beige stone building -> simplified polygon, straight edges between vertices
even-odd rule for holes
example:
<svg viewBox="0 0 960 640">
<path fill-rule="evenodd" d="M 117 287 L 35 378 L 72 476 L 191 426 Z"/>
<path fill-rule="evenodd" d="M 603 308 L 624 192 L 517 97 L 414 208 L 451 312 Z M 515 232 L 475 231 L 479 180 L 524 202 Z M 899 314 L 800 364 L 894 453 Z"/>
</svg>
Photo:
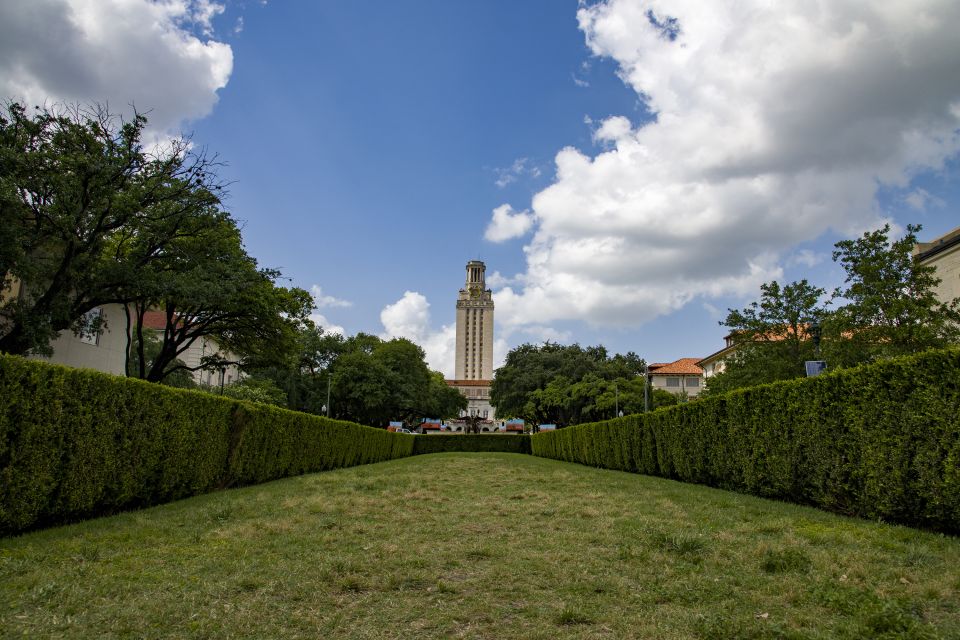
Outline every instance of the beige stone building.
<svg viewBox="0 0 960 640">
<path fill-rule="evenodd" d="M 491 290 L 485 287 L 485 264 L 480 261 L 469 261 L 466 267 L 467 276 L 465 287 L 460 289 L 456 305 L 456 341 L 455 378 L 459 380 L 491 380 L 493 376 L 493 340 L 494 306 Z"/>
<path fill-rule="evenodd" d="M 685 394 L 689 399 L 698 396 L 703 387 L 704 371 L 698 364 L 700 358 L 682 358 L 670 363 L 653 363 L 648 366 L 648 372 L 651 388 L 656 389 L 661 389 L 677 395 Z"/>
<path fill-rule="evenodd" d="M 922 264 L 934 267 L 936 271 L 936 275 L 941 281 L 935 291 L 939 300 L 946 303 L 960 297 L 960 226 L 944 235 L 929 242 L 917 244 L 914 249 L 914 258 Z"/>
<path fill-rule="evenodd" d="M 493 421 L 495 417 L 494 409 L 490 403 L 490 380 L 446 380 L 448 386 L 454 387 L 464 395 L 468 400 L 467 415 L 476 416 L 486 420 Z"/>
<path fill-rule="evenodd" d="M 122 304 L 111 304 L 96 308 L 87 314 L 87 325 L 99 324 L 99 330 L 76 334 L 69 330 L 61 332 L 59 337 L 50 343 L 53 353 L 50 357 L 36 355 L 29 358 L 77 368 L 86 368 L 120 376 L 125 376 L 127 339 L 126 328 L 126 316 Z M 191 372 L 195 383 L 211 386 L 228 385 L 239 380 L 243 375 L 238 366 L 234 364 L 214 371 L 197 369 Z M 203 337 L 196 340 L 177 357 L 189 367 L 199 367 L 203 358 L 222 351 L 212 338 Z M 144 319 L 144 328 L 149 331 L 163 332 L 164 327 L 163 314 L 159 312 L 148 312 Z M 221 355 L 228 360 L 240 360 L 237 354 L 226 352 Z"/>
<path fill-rule="evenodd" d="M 123 306 L 119 304 L 111 304 L 96 308 L 87 314 L 87 324 L 93 326 L 95 319 L 99 319 L 99 330 L 92 330 L 76 334 L 71 330 L 62 331 L 58 337 L 49 344 L 53 352 L 50 357 L 38 356 L 31 356 L 32 359 L 41 360 L 72 367 L 92 369 L 119 376 L 125 376 L 127 339 L 126 328 L 126 318 Z"/>
<path fill-rule="evenodd" d="M 446 381 L 448 385 L 459 389 L 468 399 L 467 414 L 491 421 L 495 419 L 494 410 L 489 401 L 493 368 L 494 304 L 491 291 L 485 286 L 485 264 L 477 259 L 466 263 L 466 285 L 459 290 L 456 306 L 456 334 L 455 379 Z"/>
<path fill-rule="evenodd" d="M 724 337 L 725 342 L 725 346 L 721 349 L 700 360 L 696 363 L 703 371 L 703 375 L 705 379 L 712 377 L 721 373 L 725 370 L 727 360 L 737 349 L 737 345 L 734 332 Z"/>
</svg>

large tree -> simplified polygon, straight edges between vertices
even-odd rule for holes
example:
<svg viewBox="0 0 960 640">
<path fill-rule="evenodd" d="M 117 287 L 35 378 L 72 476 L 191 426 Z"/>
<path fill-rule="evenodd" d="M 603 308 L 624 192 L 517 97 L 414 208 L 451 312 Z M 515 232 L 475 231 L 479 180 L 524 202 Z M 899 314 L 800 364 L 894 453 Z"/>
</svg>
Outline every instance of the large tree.
<svg viewBox="0 0 960 640">
<path fill-rule="evenodd" d="M 220 350 L 190 369 L 223 367 L 229 364 L 237 364 L 245 368 L 266 366 L 285 362 L 297 353 L 298 329 L 312 308 L 312 298 L 303 289 L 278 287 L 275 282 L 279 274 L 274 270 L 258 268 L 256 261 L 243 249 L 239 230 L 228 216 L 216 216 L 214 224 L 201 223 L 203 230 L 178 237 L 154 260 L 140 270 L 140 279 L 125 292 L 133 339 L 131 349 L 142 350 L 144 346 L 144 320 L 148 312 L 160 310 L 163 320 L 160 352 L 149 362 L 138 350 L 136 361 L 141 365 L 132 375 L 152 381 L 160 381 L 172 373 L 187 367 L 179 358 L 195 341 L 208 337 L 214 339 Z"/>
<path fill-rule="evenodd" d="M 814 359 L 815 351 L 810 331 L 811 326 L 824 320 L 826 316 L 826 307 L 821 301 L 825 293 L 823 289 L 813 286 L 805 279 L 782 286 L 775 281 L 761 285 L 761 298 L 742 309 L 729 309 L 724 323 L 738 348 L 725 364 L 725 371 L 709 380 L 707 389 L 710 394 L 722 393 L 731 389 L 805 376 L 805 361 Z"/>
<path fill-rule="evenodd" d="M 738 347 L 723 373 L 708 380 L 707 393 L 715 394 L 737 388 L 804 376 L 803 361 L 817 357 L 809 328 L 816 319 L 822 325 L 822 356 L 831 368 L 849 367 L 882 358 L 915 353 L 956 343 L 960 335 L 960 300 L 940 301 L 934 292 L 939 281 L 934 268 L 918 263 L 913 254 L 919 226 L 908 225 L 904 237 L 891 241 L 889 224 L 857 238 L 836 243 L 833 259 L 841 264 L 846 273 L 845 285 L 834 290 L 830 304 L 836 308 L 829 312 L 819 302 L 824 292 L 803 280 L 783 287 L 774 282 L 761 286 L 761 299 L 742 310 L 731 310 L 723 324 L 730 328 Z"/>
<path fill-rule="evenodd" d="M 548 422 L 564 426 L 602 417 L 614 417 L 617 401 L 617 389 L 622 386 L 627 396 L 634 387 L 636 378 L 644 369 L 644 361 L 634 353 L 609 355 L 604 346 L 584 347 L 577 344 L 566 346 L 548 342 L 541 345 L 523 344 L 513 349 L 508 353 L 504 366 L 498 369 L 491 390 L 491 401 L 500 417 L 520 417 L 531 422 L 541 423 Z"/>
<path fill-rule="evenodd" d="M 154 233 L 155 250 L 133 254 L 125 249 L 130 240 L 167 220 L 218 207 L 222 186 L 215 173 L 216 161 L 180 138 L 148 148 L 142 141 L 146 118 L 139 113 L 127 122 L 101 108 L 63 107 L 30 111 L 14 102 L 0 114 L 0 272 L 0 351 L 15 353 L 49 353 L 49 342 L 64 330 L 78 326 L 85 314 L 100 305 L 124 301 L 122 292 L 136 280 L 142 267 L 160 254 L 171 238 Z M 8 295 L 15 282 L 20 288 L 17 296 Z"/>
<path fill-rule="evenodd" d="M 446 387 L 441 375 L 429 371 L 422 348 L 406 339 L 400 338 L 384 341 L 374 336 L 361 333 L 345 341 L 344 350 L 331 364 L 332 386 L 331 416 L 380 427 L 392 420 L 403 420 L 411 423 L 425 417 L 451 417 L 467 406 L 467 399 L 455 390 L 440 388 Z"/>
<path fill-rule="evenodd" d="M 957 342 L 960 332 L 960 299 L 943 302 L 936 297 L 935 288 L 940 282 L 933 267 L 920 263 L 912 256 L 920 226 L 908 225 L 905 236 L 891 242 L 889 224 L 880 229 L 864 233 L 860 238 L 837 242 L 833 256 L 846 270 L 845 285 L 835 291 L 835 298 L 845 303 L 834 314 L 829 328 L 835 344 L 828 354 L 836 366 L 850 366 L 879 358 L 910 354 L 930 348 L 938 348 Z"/>
</svg>

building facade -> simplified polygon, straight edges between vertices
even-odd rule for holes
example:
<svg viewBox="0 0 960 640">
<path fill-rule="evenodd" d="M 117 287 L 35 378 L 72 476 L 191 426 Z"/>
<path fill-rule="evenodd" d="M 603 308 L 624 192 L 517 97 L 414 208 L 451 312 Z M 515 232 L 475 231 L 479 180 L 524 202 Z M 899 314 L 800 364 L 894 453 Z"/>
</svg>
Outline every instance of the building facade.
<svg viewBox="0 0 960 640">
<path fill-rule="evenodd" d="M 455 379 L 446 381 L 448 385 L 457 389 L 469 399 L 466 414 L 491 421 L 495 419 L 494 410 L 490 403 L 490 389 L 493 373 L 494 304 L 491 290 L 487 289 L 485 282 L 485 265 L 482 261 L 474 260 L 467 263 L 465 285 L 459 291 L 456 303 L 456 334 Z"/>
<path fill-rule="evenodd" d="M 468 406 L 464 415 L 476 416 L 484 420 L 494 421 L 495 417 L 494 409 L 490 402 L 490 380 L 446 380 L 447 385 L 457 389 L 468 399 Z"/>
<path fill-rule="evenodd" d="M 661 389 L 676 395 L 684 395 L 690 399 L 698 396 L 703 387 L 704 371 L 698 364 L 700 358 L 683 358 L 670 363 L 651 363 L 648 367 L 648 372 L 651 388 L 656 389 Z"/>
<path fill-rule="evenodd" d="M 960 296 L 960 226 L 946 234 L 927 243 L 918 243 L 914 249 L 914 258 L 921 264 L 934 267 L 936 271 L 935 275 L 941 281 L 934 291 L 941 302 L 948 303 Z"/>
<path fill-rule="evenodd" d="M 95 369 L 102 372 L 120 376 L 126 376 L 126 353 L 128 346 L 126 313 L 122 304 L 109 304 L 97 308 L 88 313 L 84 323 L 97 328 L 76 333 L 70 330 L 64 331 L 49 344 L 53 353 L 49 356 L 34 355 L 29 358 L 77 368 Z M 179 355 L 178 359 L 192 369 L 191 374 L 195 383 L 211 386 L 228 385 L 239 380 L 244 376 L 235 363 L 214 371 L 199 368 L 204 357 L 215 354 L 232 361 L 239 361 L 239 355 L 220 349 L 213 338 L 205 336 L 195 341 Z M 144 330 L 161 333 L 165 326 L 165 314 L 151 311 L 144 316 Z"/>
<path fill-rule="evenodd" d="M 491 290 L 487 289 L 485 283 L 485 264 L 480 261 L 469 261 L 466 267 L 466 280 L 465 287 L 460 289 L 456 305 L 456 339 L 455 380 L 491 380 L 493 376 L 493 344 L 494 304 Z"/>
</svg>

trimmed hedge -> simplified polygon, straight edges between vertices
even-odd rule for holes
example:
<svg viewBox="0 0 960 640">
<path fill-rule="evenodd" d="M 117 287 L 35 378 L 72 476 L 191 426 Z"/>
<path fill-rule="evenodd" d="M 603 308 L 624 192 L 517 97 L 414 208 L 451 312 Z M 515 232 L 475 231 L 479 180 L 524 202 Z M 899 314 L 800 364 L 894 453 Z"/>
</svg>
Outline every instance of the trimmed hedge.
<svg viewBox="0 0 960 640">
<path fill-rule="evenodd" d="M 336 420 L 103 374 L 0 355 L 0 535 L 166 502 L 227 487 L 258 483 L 288 476 L 403 457 L 412 454 L 414 437 Z"/>
<path fill-rule="evenodd" d="M 449 452 L 495 452 L 531 454 L 530 436 L 525 434 L 507 435 L 485 434 L 432 434 L 416 436 L 413 448 L 413 455 Z"/>
<path fill-rule="evenodd" d="M 533 455 L 658 476 L 821 507 L 836 512 L 960 534 L 960 350 L 950 348 L 815 377 L 749 388 L 671 408 L 534 435 L 531 440 Z"/>
</svg>

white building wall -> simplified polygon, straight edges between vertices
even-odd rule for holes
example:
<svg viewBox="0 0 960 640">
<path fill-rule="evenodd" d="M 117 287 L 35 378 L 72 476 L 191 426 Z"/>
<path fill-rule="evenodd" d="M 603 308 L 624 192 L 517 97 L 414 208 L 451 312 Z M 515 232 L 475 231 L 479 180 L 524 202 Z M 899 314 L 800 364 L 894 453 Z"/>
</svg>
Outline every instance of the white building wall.
<svg viewBox="0 0 960 640">
<path fill-rule="evenodd" d="M 101 311 L 104 322 L 100 334 L 96 336 L 78 336 L 69 330 L 62 332 L 58 338 L 51 343 L 53 353 L 52 357 L 30 356 L 34 359 L 79 368 L 93 369 L 116 375 L 125 375 L 126 349 L 126 319 L 122 304 L 102 306 Z"/>
<path fill-rule="evenodd" d="M 99 335 L 76 335 L 71 331 L 64 331 L 51 345 L 53 352 L 52 357 L 34 356 L 30 358 L 73 367 L 93 369 L 114 375 L 125 376 L 126 350 L 126 318 L 122 304 L 106 305 L 101 308 L 103 322 Z M 218 347 L 213 339 L 206 337 L 197 340 L 178 357 L 189 367 L 198 367 L 203 357 L 217 353 Z M 220 385 L 220 371 L 197 371 L 192 372 L 195 383 L 216 386 Z M 225 368 L 223 381 L 226 385 L 239 380 L 242 374 L 236 364 Z M 237 361 L 237 355 L 227 352 L 225 358 Z"/>
</svg>

